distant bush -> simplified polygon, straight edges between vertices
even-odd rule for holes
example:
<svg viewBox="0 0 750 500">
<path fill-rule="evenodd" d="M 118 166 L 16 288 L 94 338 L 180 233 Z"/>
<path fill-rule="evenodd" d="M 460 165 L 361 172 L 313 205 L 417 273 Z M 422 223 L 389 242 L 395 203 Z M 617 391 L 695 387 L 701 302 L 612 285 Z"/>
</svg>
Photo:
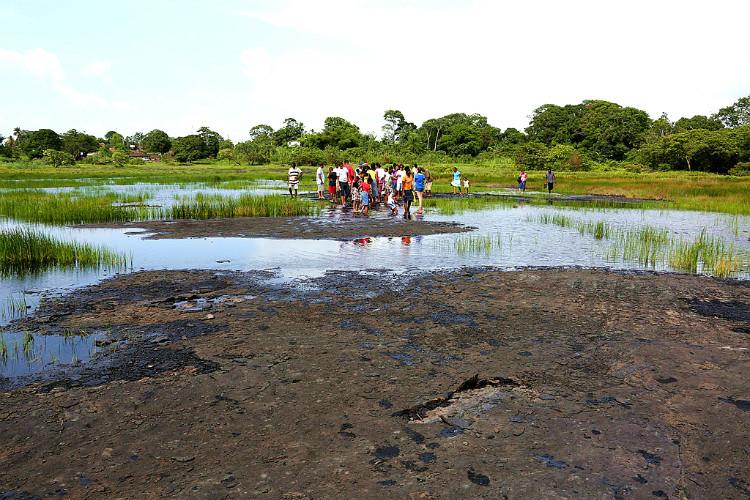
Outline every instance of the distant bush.
<svg viewBox="0 0 750 500">
<path fill-rule="evenodd" d="M 739 176 L 750 176 L 750 162 L 740 162 L 730 169 L 729 172 L 730 175 Z"/>
</svg>

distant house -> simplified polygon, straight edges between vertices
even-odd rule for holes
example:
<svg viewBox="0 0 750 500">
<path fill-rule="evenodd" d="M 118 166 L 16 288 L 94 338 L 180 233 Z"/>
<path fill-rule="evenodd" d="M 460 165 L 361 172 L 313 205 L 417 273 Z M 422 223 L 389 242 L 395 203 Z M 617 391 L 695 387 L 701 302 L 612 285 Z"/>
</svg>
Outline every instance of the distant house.
<svg viewBox="0 0 750 500">
<path fill-rule="evenodd" d="M 301 146 L 301 145 L 300 141 L 294 140 L 292 141 L 288 141 L 287 146 L 290 147 L 297 147 Z"/>
<path fill-rule="evenodd" d="M 146 153 L 140 150 L 132 150 L 128 152 L 128 158 L 135 158 L 140 159 L 144 161 L 158 161 L 161 159 L 161 155 L 157 153 Z"/>
</svg>

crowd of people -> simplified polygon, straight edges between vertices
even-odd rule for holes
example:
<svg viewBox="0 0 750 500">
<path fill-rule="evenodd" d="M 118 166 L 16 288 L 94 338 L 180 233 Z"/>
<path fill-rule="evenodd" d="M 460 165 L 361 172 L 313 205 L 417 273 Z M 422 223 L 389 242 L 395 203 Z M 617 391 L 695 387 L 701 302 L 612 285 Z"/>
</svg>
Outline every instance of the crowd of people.
<svg viewBox="0 0 750 500">
<path fill-rule="evenodd" d="M 384 166 L 379 163 L 370 164 L 360 163 L 356 168 L 347 160 L 334 167 L 329 167 L 327 172 L 323 164 L 319 165 L 316 172 L 317 195 L 320 200 L 326 199 L 325 195 L 327 191 L 329 203 L 352 208 L 353 212 L 367 215 L 372 208 L 384 204 L 394 217 L 402 208 L 404 219 L 410 219 L 412 215 L 412 206 L 416 201 L 417 207 L 416 214 L 422 214 L 424 198 L 431 196 L 433 179 L 428 169 L 415 165 L 392 164 Z M 289 182 L 290 194 L 296 196 L 299 179 L 298 168 L 294 165 L 289 171 Z"/>
<path fill-rule="evenodd" d="M 405 219 L 411 219 L 412 203 L 417 202 L 417 215 L 422 214 L 424 198 L 432 195 L 433 176 L 429 170 L 417 165 L 391 164 L 383 166 L 379 163 L 369 164 L 362 162 L 355 168 L 347 159 L 336 166 L 328 167 L 327 172 L 324 164 L 320 164 L 316 171 L 317 198 L 325 201 L 327 191 L 330 204 L 351 207 L 354 213 L 368 214 L 371 208 L 384 204 L 393 216 L 397 216 L 401 207 Z M 454 167 L 451 184 L 454 195 L 468 195 L 470 187 L 469 179 L 461 173 L 458 167 Z M 297 197 L 302 170 L 294 163 L 288 170 L 288 179 L 289 195 Z M 549 169 L 545 177 L 545 189 L 552 193 L 556 175 Z M 517 178 L 519 191 L 525 192 L 528 174 L 523 170 Z"/>
</svg>

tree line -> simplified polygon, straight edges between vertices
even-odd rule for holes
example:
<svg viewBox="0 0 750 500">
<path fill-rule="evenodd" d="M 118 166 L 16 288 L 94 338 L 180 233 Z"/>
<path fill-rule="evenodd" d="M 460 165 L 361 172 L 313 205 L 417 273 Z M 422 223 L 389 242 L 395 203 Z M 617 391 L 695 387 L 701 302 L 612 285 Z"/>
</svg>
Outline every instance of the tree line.
<svg viewBox="0 0 750 500">
<path fill-rule="evenodd" d="M 286 118 L 278 129 L 264 123 L 250 127 L 248 139 L 235 144 L 206 126 L 187 136 L 173 137 L 158 129 L 126 136 L 112 130 L 100 138 L 73 129 L 61 134 L 49 129 L 30 131 L 16 128 L 7 139 L 0 136 L 0 157 L 24 160 L 43 159 L 58 166 L 78 162 L 125 164 L 134 161 L 127 152 L 135 150 L 161 155 L 162 160 L 185 163 L 213 159 L 245 164 L 288 163 L 311 164 L 340 162 L 344 157 L 406 162 L 490 161 L 502 157 L 511 157 L 518 166 L 528 169 L 589 170 L 593 168 L 614 168 L 672 170 L 697 170 L 721 173 L 750 173 L 750 99 L 749 95 L 709 116 L 699 115 L 672 120 L 665 114 L 653 121 L 645 111 L 602 100 L 586 100 L 578 104 L 561 105 L 547 104 L 534 109 L 528 127 L 523 131 L 514 128 L 500 129 L 489 124 L 486 117 L 476 114 L 455 113 L 426 120 L 419 126 L 411 122 L 398 110 L 385 110 L 381 137 L 362 132 L 357 125 L 341 117 L 327 117 L 321 130 L 309 130 L 295 118 Z"/>
</svg>

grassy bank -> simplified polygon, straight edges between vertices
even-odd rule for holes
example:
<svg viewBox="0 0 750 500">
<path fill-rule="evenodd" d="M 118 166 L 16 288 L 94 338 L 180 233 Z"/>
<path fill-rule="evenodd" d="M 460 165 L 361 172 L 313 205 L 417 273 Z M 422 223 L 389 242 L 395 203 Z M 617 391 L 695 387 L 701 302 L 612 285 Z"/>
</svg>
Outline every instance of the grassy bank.
<svg viewBox="0 0 750 500">
<path fill-rule="evenodd" d="M 136 221 L 156 219 L 204 219 L 230 217 L 268 217 L 313 215 L 319 212 L 318 206 L 305 200 L 293 199 L 279 195 L 256 196 L 242 195 L 238 197 L 197 195 L 178 200 L 174 205 L 165 208 L 142 206 L 120 206 L 119 203 L 141 203 L 145 198 L 139 194 L 127 195 L 70 192 L 52 193 L 40 190 L 0 191 L 0 215 L 27 222 L 63 225 Z"/>
<path fill-rule="evenodd" d="M 588 195 L 609 195 L 668 201 L 671 208 L 711 211 L 736 214 L 750 214 L 750 177 L 737 177 L 697 172 L 666 172 L 634 173 L 623 171 L 601 172 L 558 172 L 554 193 Z M 20 164 L 0 164 L 0 188 L 74 186 L 103 184 L 115 182 L 119 184 L 152 183 L 203 183 L 210 186 L 240 188 L 246 183 L 263 179 L 285 180 L 287 167 L 281 165 L 241 166 L 219 162 L 207 164 L 179 165 L 156 163 L 118 168 L 106 165 L 79 165 L 72 167 L 31 166 Z M 437 192 L 449 192 L 452 169 L 455 165 L 471 180 L 472 191 L 515 188 L 518 173 L 511 160 L 488 165 L 466 164 L 427 164 L 435 178 L 433 190 Z M 527 191 L 543 191 L 545 171 L 532 171 L 528 177 Z M 314 167 L 304 166 L 301 189 L 310 190 L 315 189 Z"/>
<path fill-rule="evenodd" d="M 30 229 L 11 229 L 0 232 L 0 275 L 4 276 L 32 274 L 56 267 L 73 268 L 116 268 L 127 267 L 128 259 L 126 255 L 108 249 L 104 247 L 83 243 L 63 241 L 41 232 Z"/>
</svg>

